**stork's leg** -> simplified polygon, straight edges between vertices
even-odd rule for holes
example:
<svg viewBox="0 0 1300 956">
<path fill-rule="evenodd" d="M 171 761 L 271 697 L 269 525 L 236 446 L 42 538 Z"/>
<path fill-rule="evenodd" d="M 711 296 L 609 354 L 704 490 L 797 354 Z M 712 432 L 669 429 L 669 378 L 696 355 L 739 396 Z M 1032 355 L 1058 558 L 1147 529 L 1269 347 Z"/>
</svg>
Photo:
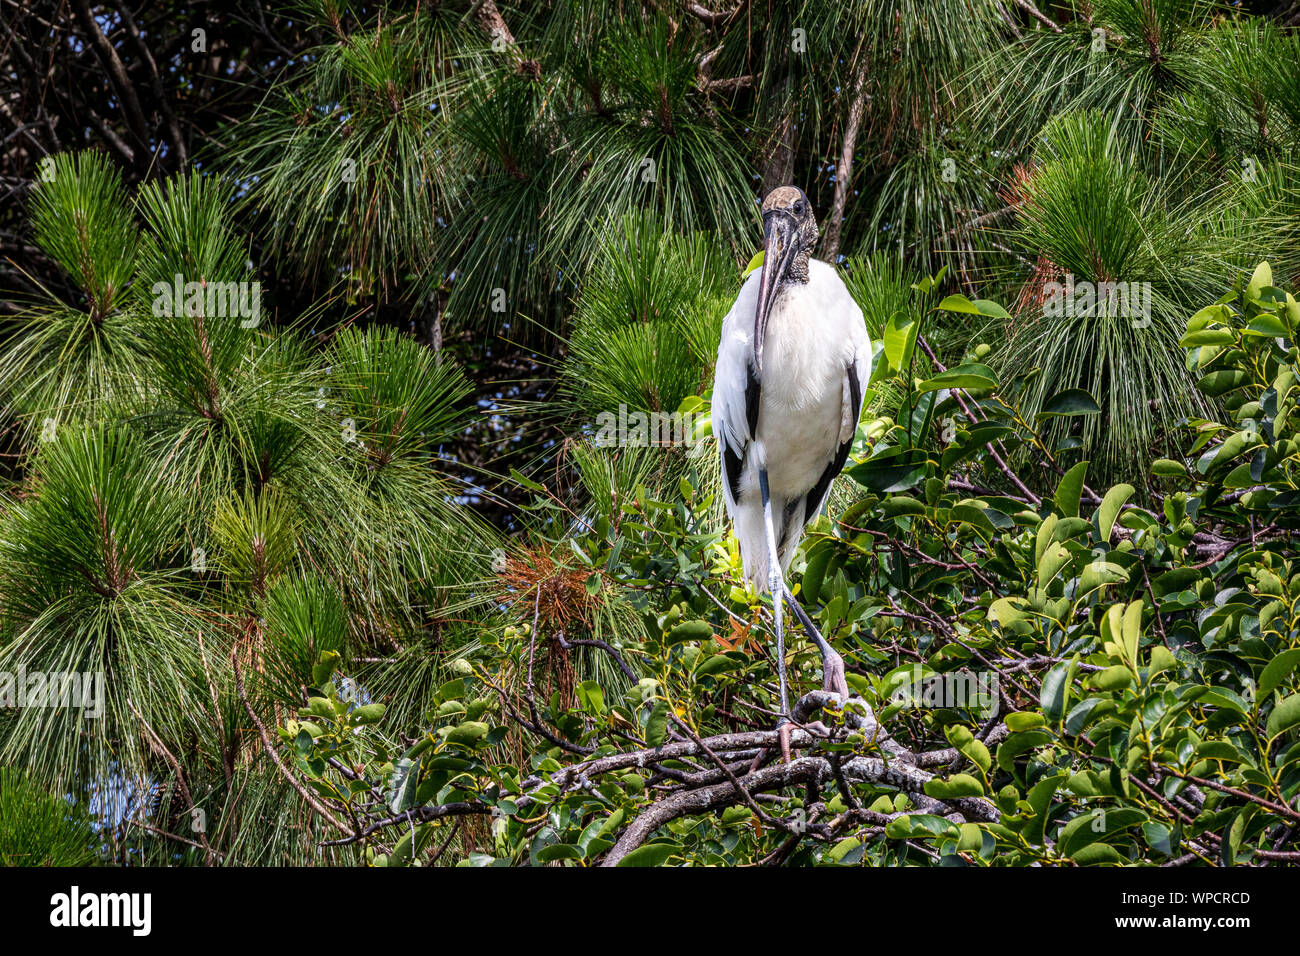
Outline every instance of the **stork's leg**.
<svg viewBox="0 0 1300 956">
<path fill-rule="evenodd" d="M 791 730 L 785 657 L 782 596 L 786 590 L 782 576 L 781 567 L 774 529 L 773 509 L 770 495 L 768 475 L 765 469 L 760 469 L 758 474 L 763 510 L 765 533 L 768 556 L 768 588 L 771 595 L 776 642 L 776 653 L 780 698 L 780 715 L 778 727 L 783 758 L 788 762 L 790 757 L 789 735 Z"/>
<path fill-rule="evenodd" d="M 784 597 L 812 641 L 817 646 L 822 658 L 823 672 L 823 687 L 827 691 L 839 694 L 842 698 L 848 699 L 849 691 L 845 675 L 845 666 L 842 658 L 821 634 L 807 613 L 795 598 L 788 586 L 783 583 Z"/>
</svg>

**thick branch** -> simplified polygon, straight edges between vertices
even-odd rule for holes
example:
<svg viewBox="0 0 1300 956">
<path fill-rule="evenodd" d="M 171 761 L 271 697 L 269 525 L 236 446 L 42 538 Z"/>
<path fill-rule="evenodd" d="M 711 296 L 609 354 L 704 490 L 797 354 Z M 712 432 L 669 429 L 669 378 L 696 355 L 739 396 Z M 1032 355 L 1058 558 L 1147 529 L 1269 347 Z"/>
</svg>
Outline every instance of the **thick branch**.
<svg viewBox="0 0 1300 956">
<path fill-rule="evenodd" d="M 675 793 L 646 810 L 629 825 L 600 865 L 605 867 L 616 866 L 621 860 L 647 840 L 658 828 L 679 817 L 715 810 L 735 802 L 735 791 L 729 781 L 711 786 Z M 742 780 L 750 793 L 766 792 L 796 785 L 822 785 L 833 781 L 836 772 L 828 760 L 816 757 L 802 757 L 787 763 L 775 764 L 746 775 Z M 844 763 L 841 771 L 849 781 L 883 783 L 897 786 L 910 792 L 920 792 L 930 775 L 915 767 L 874 758 L 858 757 Z M 987 801 L 975 797 L 950 801 L 965 815 L 989 822 L 996 822 L 1000 817 L 995 807 Z"/>
</svg>

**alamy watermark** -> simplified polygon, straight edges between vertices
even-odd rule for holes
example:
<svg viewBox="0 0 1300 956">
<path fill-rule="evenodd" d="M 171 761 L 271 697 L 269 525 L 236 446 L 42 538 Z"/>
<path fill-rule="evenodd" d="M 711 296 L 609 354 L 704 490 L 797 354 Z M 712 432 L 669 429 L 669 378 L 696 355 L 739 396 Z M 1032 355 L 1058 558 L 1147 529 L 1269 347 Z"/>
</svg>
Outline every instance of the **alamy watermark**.
<svg viewBox="0 0 1300 956">
<path fill-rule="evenodd" d="M 241 328 L 255 328 L 261 323 L 261 287 L 258 281 L 225 282 L 213 281 L 184 281 L 183 275 L 175 274 L 171 283 L 160 281 L 151 286 L 153 316 L 157 317 L 178 315 L 241 318 Z"/>
<path fill-rule="evenodd" d="M 21 665 L 17 672 L 0 672 L 0 708 L 48 708 L 81 709 L 87 719 L 97 719 L 103 716 L 105 696 L 104 689 L 105 676 L 103 672 L 55 672 L 29 671 Z"/>
<path fill-rule="evenodd" d="M 1151 303 L 1152 291 L 1150 282 L 1105 281 L 1094 283 L 1090 281 L 1076 282 L 1073 274 L 1067 274 L 1064 283 L 1051 281 L 1044 284 L 1043 316 L 1050 318 L 1071 318 L 1103 315 L 1131 319 L 1134 328 L 1147 328 L 1151 322 Z"/>
<path fill-rule="evenodd" d="M 695 458 L 702 454 L 705 443 L 698 426 L 708 420 L 708 416 L 691 412 L 656 412 L 630 411 L 624 402 L 616 413 L 607 411 L 598 414 L 596 422 L 598 430 L 595 439 L 596 447 L 651 447 L 686 446 L 688 457 Z"/>
<path fill-rule="evenodd" d="M 49 918 L 50 926 L 58 928 L 94 927 L 99 928 L 129 928 L 136 937 L 149 936 L 151 931 L 151 892 L 107 892 L 81 891 L 79 886 L 73 885 L 68 892 L 53 894 L 50 899 L 51 910 Z"/>
</svg>

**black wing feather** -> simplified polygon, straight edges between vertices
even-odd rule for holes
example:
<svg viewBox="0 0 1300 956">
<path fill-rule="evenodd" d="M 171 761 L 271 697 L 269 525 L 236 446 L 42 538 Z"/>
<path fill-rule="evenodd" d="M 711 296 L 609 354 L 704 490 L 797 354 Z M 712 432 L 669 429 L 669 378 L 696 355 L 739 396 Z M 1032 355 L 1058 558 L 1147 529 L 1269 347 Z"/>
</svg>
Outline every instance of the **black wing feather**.
<svg viewBox="0 0 1300 956">
<path fill-rule="evenodd" d="M 848 457 L 853 442 L 851 438 L 839 445 L 835 457 L 806 496 L 806 505 L 804 513 L 805 522 L 809 521 L 819 513 L 832 482 L 842 469 Z M 856 359 L 848 365 L 848 375 L 850 391 L 850 402 L 860 416 L 862 399 L 861 388 L 857 371 Z"/>
<path fill-rule="evenodd" d="M 743 464 L 743 450 L 738 452 L 728 443 L 723 441 L 723 463 L 726 479 L 728 483 L 733 501 L 738 500 L 741 475 Z"/>
<path fill-rule="evenodd" d="M 737 448 L 724 440 L 722 444 L 724 473 L 730 489 L 733 502 L 739 500 L 740 485 L 746 449 L 748 442 Z M 745 393 L 745 415 L 751 440 L 756 435 L 761 393 L 761 388 L 751 363 L 747 368 L 747 377 Z"/>
<path fill-rule="evenodd" d="M 745 397 L 746 407 L 746 417 L 751 439 L 757 435 L 757 428 L 760 404 L 761 389 L 752 364 L 747 364 L 747 377 Z"/>
</svg>

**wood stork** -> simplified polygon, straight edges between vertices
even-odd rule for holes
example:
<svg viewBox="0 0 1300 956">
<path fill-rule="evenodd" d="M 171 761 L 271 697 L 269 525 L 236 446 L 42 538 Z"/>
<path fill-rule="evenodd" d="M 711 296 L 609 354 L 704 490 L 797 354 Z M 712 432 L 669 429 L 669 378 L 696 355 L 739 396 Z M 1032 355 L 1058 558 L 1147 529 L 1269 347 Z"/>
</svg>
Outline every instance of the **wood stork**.
<svg viewBox="0 0 1300 956">
<path fill-rule="evenodd" d="M 832 264 L 810 258 L 819 233 L 811 204 L 801 189 L 790 186 L 774 189 L 762 203 L 764 255 L 761 271 L 748 277 L 723 324 L 713 387 L 712 420 L 720 450 L 726 506 L 738 538 L 745 574 L 759 592 L 766 589 L 772 596 L 781 705 L 782 750 L 788 755 L 790 716 L 785 661 L 782 597 L 821 652 L 825 689 L 848 696 L 843 662 L 792 595 L 784 577 L 807 523 L 817 515 L 849 454 L 871 369 L 871 348 L 862 313 Z"/>
</svg>

